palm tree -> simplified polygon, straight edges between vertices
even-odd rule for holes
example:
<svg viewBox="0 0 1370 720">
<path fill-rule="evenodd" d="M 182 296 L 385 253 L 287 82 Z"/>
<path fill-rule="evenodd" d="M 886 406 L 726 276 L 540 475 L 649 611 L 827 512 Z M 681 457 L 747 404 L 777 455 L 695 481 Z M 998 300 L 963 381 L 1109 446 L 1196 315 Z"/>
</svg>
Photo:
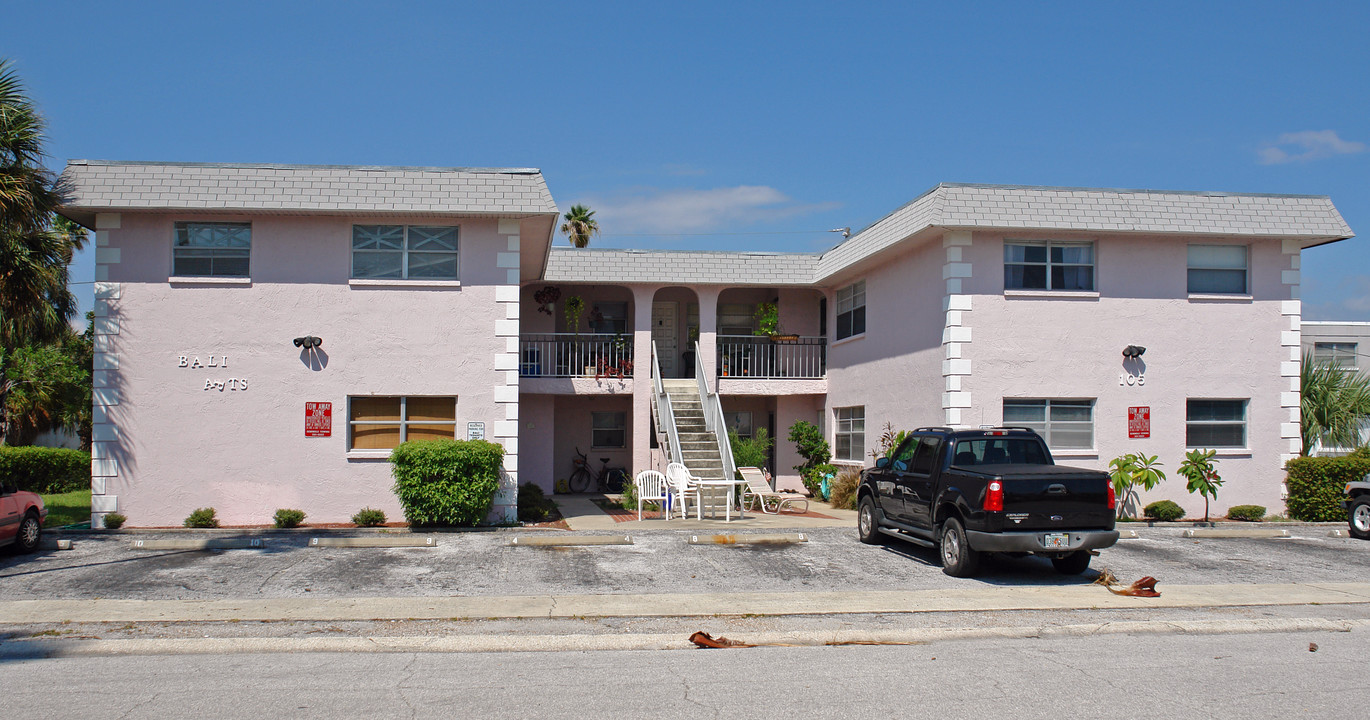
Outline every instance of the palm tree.
<svg viewBox="0 0 1370 720">
<path fill-rule="evenodd" d="M 572 206 L 571 210 L 563 215 L 566 221 L 560 228 L 562 232 L 566 234 L 574 247 L 581 248 L 588 246 L 590 237 L 599 233 L 599 227 L 594 217 L 595 212 L 585 206 L 577 204 Z"/>
<path fill-rule="evenodd" d="M 17 347 L 58 338 L 69 331 L 68 323 L 76 310 L 76 299 L 67 287 L 69 262 L 85 242 L 85 232 L 73 224 L 60 224 L 55 212 L 68 197 L 65 185 L 42 165 L 44 122 L 8 61 L 0 60 L 0 439 L 8 431 L 7 397 L 13 387 L 6 370 Z"/>
<path fill-rule="evenodd" d="M 1370 378 L 1327 361 L 1316 362 L 1309 352 L 1302 357 L 1301 378 L 1301 420 L 1302 454 L 1307 456 L 1319 442 L 1323 447 L 1355 448 L 1362 444 L 1360 433 L 1362 423 L 1370 418 Z"/>
</svg>

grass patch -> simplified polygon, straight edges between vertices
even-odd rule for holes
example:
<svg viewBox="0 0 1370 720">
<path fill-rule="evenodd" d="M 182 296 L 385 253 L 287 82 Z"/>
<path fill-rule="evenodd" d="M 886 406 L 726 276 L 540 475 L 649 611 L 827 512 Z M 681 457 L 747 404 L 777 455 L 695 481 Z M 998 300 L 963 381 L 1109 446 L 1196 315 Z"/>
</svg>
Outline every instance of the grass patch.
<svg viewBox="0 0 1370 720">
<path fill-rule="evenodd" d="M 52 527 L 89 522 L 91 514 L 91 492 L 88 488 L 66 493 L 45 495 L 41 496 L 48 510 L 48 514 L 44 527 Z"/>
</svg>

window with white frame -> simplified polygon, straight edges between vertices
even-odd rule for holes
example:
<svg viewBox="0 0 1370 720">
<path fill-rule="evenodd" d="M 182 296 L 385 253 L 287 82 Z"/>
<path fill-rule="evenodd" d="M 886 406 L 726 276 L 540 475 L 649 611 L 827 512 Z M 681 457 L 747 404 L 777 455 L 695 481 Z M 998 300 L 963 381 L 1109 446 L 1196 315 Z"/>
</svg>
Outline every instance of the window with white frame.
<svg viewBox="0 0 1370 720">
<path fill-rule="evenodd" d="M 1315 363 L 1330 363 L 1343 369 L 1352 370 L 1358 370 L 1357 354 L 1358 344 L 1353 342 L 1314 342 L 1313 359 Z"/>
<path fill-rule="evenodd" d="M 835 429 L 834 458 L 839 460 L 858 461 L 864 461 L 864 406 L 835 408 Z"/>
<path fill-rule="evenodd" d="M 456 437 L 456 397 L 450 396 L 431 397 L 421 396 L 386 397 L 366 396 L 349 397 L 349 450 L 393 449 L 403 442 Z"/>
<path fill-rule="evenodd" d="M 1052 450 L 1069 449 L 1092 449 L 1094 445 L 1094 399 L 1030 399 L 1004 398 L 1003 403 L 1003 425 L 1029 428 L 1038 433 Z"/>
<path fill-rule="evenodd" d="M 1248 401 L 1243 399 L 1188 399 L 1187 403 L 1186 446 L 1190 448 L 1246 448 L 1247 409 Z"/>
<path fill-rule="evenodd" d="M 352 248 L 352 277 L 360 279 L 458 280 L 458 227 L 451 226 L 355 225 L 353 229 Z"/>
<path fill-rule="evenodd" d="M 626 412 L 591 412 L 592 437 L 591 444 L 593 448 L 626 448 Z"/>
<path fill-rule="evenodd" d="M 724 412 L 725 426 L 742 438 L 751 438 L 753 434 L 753 416 L 751 412 L 747 411 L 740 411 L 738 412 Z"/>
<path fill-rule="evenodd" d="M 866 304 L 865 281 L 863 280 L 843 288 L 838 289 L 836 295 L 836 339 L 839 340 L 864 333 L 866 329 Z"/>
<path fill-rule="evenodd" d="M 243 223 L 201 222 L 180 222 L 175 224 L 175 236 L 173 248 L 173 276 L 190 277 L 248 277 L 251 241 L 251 225 Z"/>
<path fill-rule="evenodd" d="M 1004 242 L 1004 285 L 1006 290 L 1094 291 L 1095 287 L 1094 242 L 1029 241 L 1009 240 Z"/>
<path fill-rule="evenodd" d="M 1188 245 L 1188 292 L 1192 294 L 1249 294 L 1248 271 L 1248 248 L 1242 245 Z"/>
</svg>

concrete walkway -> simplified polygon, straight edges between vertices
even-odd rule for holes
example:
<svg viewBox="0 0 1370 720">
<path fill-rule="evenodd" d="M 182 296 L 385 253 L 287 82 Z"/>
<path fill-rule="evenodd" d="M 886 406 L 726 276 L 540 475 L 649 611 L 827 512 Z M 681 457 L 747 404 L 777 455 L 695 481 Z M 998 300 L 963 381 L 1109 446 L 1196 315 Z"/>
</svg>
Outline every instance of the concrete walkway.
<svg viewBox="0 0 1370 720">
<path fill-rule="evenodd" d="M 735 512 L 731 521 L 724 520 L 722 514 L 715 518 L 706 517 L 702 520 L 676 518 L 669 520 L 661 518 L 619 521 L 603 511 L 593 500 L 604 496 L 598 495 L 555 495 L 553 499 L 572 531 L 609 531 L 631 533 L 652 530 L 695 530 L 730 533 L 739 531 L 784 529 L 799 530 L 824 527 L 844 527 L 856 529 L 856 511 L 833 509 L 822 501 L 810 500 L 810 511 L 829 516 L 832 519 L 805 517 L 786 512 L 776 515 L 749 512 L 741 519 Z"/>
<path fill-rule="evenodd" d="M 338 598 L 264 598 L 218 600 L 27 600 L 0 602 L 0 625 L 96 622 L 357 621 L 396 620 L 645 617 L 699 617 L 757 615 L 800 615 L 1000 611 L 1167 608 L 1212 608 L 1250 606 L 1370 604 L 1370 583 L 1288 583 L 1270 584 L 1163 586 L 1160 598 L 1137 598 L 1114 595 L 1098 585 L 1031 587 L 1024 586 L 904 591 L 669 594 L 607 594 L 551 596 L 365 597 Z"/>
</svg>

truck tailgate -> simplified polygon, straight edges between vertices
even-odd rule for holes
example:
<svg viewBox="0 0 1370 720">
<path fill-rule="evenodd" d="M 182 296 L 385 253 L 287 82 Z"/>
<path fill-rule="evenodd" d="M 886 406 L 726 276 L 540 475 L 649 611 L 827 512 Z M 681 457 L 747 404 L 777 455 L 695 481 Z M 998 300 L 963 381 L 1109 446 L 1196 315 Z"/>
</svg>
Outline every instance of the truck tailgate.
<svg viewBox="0 0 1370 720">
<path fill-rule="evenodd" d="M 1107 474 L 1098 471 L 1054 465 L 986 465 L 974 467 L 976 472 L 996 477 L 1003 482 L 1004 491 L 1003 530 L 1012 530 L 1113 528 L 1115 510 L 1108 508 L 1108 489 L 1111 481 Z"/>
</svg>

